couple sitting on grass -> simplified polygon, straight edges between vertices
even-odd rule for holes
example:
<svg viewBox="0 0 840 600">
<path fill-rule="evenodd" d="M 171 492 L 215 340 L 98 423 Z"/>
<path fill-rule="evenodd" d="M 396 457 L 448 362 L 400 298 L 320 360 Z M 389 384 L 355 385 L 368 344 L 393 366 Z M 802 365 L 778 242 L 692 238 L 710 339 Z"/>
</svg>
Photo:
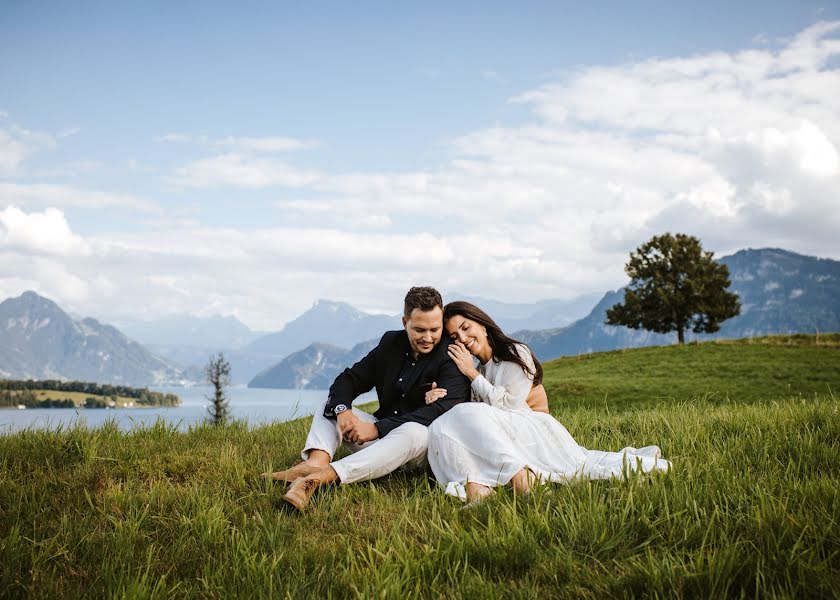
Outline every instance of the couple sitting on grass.
<svg viewBox="0 0 840 600">
<path fill-rule="evenodd" d="M 291 484 L 283 499 L 301 511 L 319 487 L 338 482 L 343 484 L 379 478 L 401 467 L 424 470 L 428 463 L 446 493 L 474 503 L 491 495 L 497 486 L 511 485 L 516 492 L 526 493 L 536 484 L 549 481 L 561 482 L 577 477 L 606 478 L 639 469 L 645 472 L 670 469 L 656 446 L 612 452 L 587 450 L 578 445 L 562 424 L 548 414 L 547 396 L 541 382 L 543 369 L 528 347 L 506 336 L 488 315 L 470 303 L 459 301 L 443 306 L 441 296 L 433 287 L 412 287 L 405 298 L 403 322 L 405 330 L 387 332 L 369 354 L 336 377 L 323 410 L 315 414 L 302 454 L 303 462 L 283 471 L 262 475 Z M 351 407 L 353 399 L 376 387 L 380 408 L 372 415 Z M 352 454 L 338 460 L 332 460 L 343 441 L 348 444 Z"/>
</svg>

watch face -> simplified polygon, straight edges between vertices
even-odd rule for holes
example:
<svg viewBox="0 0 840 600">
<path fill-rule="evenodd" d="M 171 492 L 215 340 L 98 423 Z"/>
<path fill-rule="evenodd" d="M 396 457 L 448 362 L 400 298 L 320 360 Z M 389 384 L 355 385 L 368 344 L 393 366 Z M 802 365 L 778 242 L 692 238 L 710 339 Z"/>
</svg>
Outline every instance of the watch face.
<svg viewBox="0 0 840 600">
<path fill-rule="evenodd" d="M 347 406 L 343 404 L 340 404 L 335 407 L 334 412 L 337 415 L 347 410 Z"/>
</svg>

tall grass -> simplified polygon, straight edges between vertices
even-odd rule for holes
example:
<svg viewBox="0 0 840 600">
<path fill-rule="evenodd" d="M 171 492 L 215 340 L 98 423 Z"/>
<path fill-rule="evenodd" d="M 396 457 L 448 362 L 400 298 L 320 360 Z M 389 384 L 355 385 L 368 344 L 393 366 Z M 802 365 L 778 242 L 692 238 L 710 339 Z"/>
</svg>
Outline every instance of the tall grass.
<svg viewBox="0 0 840 600">
<path fill-rule="evenodd" d="M 582 446 L 606 449 L 657 443 L 675 466 L 671 474 L 544 486 L 525 498 L 504 490 L 482 506 L 464 510 L 426 477 L 397 474 L 369 483 L 340 486 L 320 495 L 303 515 L 288 512 L 280 500 L 284 487 L 258 478 L 257 473 L 294 463 L 307 431 L 309 419 L 251 429 L 238 422 L 219 428 L 199 425 L 182 434 L 161 422 L 125 433 L 112 426 L 22 432 L 0 438 L 0 593 L 7 597 L 108 597 L 141 598 L 200 597 L 522 597 L 837 597 L 840 584 L 840 401 L 832 392 L 723 402 L 700 391 L 689 398 L 660 401 L 644 409 L 554 404 L 556 413 Z"/>
</svg>

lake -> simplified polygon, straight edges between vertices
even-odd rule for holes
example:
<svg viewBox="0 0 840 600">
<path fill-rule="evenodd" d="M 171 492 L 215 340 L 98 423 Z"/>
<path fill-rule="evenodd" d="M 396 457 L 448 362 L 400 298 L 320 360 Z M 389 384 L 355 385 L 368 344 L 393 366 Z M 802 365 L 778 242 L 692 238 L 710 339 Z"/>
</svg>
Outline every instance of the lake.
<svg viewBox="0 0 840 600">
<path fill-rule="evenodd" d="M 121 430 L 129 430 L 133 427 L 152 424 L 159 418 L 186 431 L 188 426 L 205 420 L 207 416 L 208 397 L 211 392 L 209 387 L 160 387 L 152 390 L 179 395 L 182 401 L 179 407 L 160 407 L 117 409 L 0 409 L 0 434 L 15 432 L 26 428 L 49 429 L 83 423 L 90 427 L 98 427 L 110 420 L 115 421 Z M 244 387 L 231 387 L 228 392 L 230 410 L 234 419 L 245 420 L 252 426 L 293 419 L 311 415 L 322 405 L 327 396 L 328 390 L 252 389 Z M 375 401 L 377 395 L 373 391 L 360 397 L 355 403 Z"/>
</svg>

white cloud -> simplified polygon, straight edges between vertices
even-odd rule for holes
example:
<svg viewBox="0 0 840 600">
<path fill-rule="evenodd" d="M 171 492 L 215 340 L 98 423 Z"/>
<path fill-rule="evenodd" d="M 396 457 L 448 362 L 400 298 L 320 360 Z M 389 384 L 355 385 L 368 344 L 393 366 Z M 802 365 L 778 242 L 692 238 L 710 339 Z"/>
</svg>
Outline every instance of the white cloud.
<svg viewBox="0 0 840 600">
<path fill-rule="evenodd" d="M 27 129 L 11 123 L 7 128 L 0 128 L 0 175 L 17 173 L 22 163 L 32 155 L 43 148 L 52 149 L 56 147 L 56 137 L 50 134 Z M 3 113 L 0 118 L 6 119 L 7 115 Z"/>
<path fill-rule="evenodd" d="M 45 178 L 54 177 L 78 177 L 84 175 L 88 175 L 100 169 L 103 165 L 102 162 L 89 160 L 76 160 L 60 164 L 55 167 L 40 170 L 36 172 L 36 176 Z"/>
<path fill-rule="evenodd" d="M 0 183 L 0 207 L 5 207 L 11 205 L 30 207 L 43 207 L 47 206 L 64 207 L 105 208 L 127 208 L 148 213 L 160 213 L 160 208 L 152 202 L 126 194 L 107 192 L 54 184 L 34 184 Z"/>
<path fill-rule="evenodd" d="M 190 162 L 176 169 L 169 181 L 175 188 L 209 188 L 219 186 L 239 187 L 256 189 L 276 186 L 285 187 L 301 187 L 311 183 L 320 175 L 313 171 L 296 168 L 285 162 L 264 155 L 308 150 L 319 147 L 320 143 L 314 140 L 305 140 L 288 137 L 237 137 L 231 136 L 213 141 L 205 136 L 191 136 L 180 134 L 168 134 L 156 139 L 163 142 L 190 142 L 200 144 L 223 153 Z"/>
<path fill-rule="evenodd" d="M 263 188 L 271 186 L 300 187 L 313 183 L 319 176 L 316 172 L 297 169 L 281 161 L 270 159 L 256 158 L 234 153 L 229 153 L 195 161 L 177 169 L 169 183 L 175 187 L 190 188 L 207 188 L 219 186 L 229 186 L 249 188 Z"/>
<path fill-rule="evenodd" d="M 160 143 L 184 143 L 205 144 L 208 142 L 208 138 L 203 135 L 196 136 L 192 135 L 177 133 L 168 133 L 154 138 L 154 141 Z"/>
<path fill-rule="evenodd" d="M 244 136 L 239 137 L 233 136 L 217 139 L 213 139 L 204 134 L 196 135 L 177 133 L 170 133 L 154 138 L 154 141 L 161 143 L 186 143 L 221 148 L 227 148 L 238 152 L 251 153 L 249 152 L 263 153 L 290 152 L 318 148 L 321 144 L 316 140 L 277 136 L 248 137 Z"/>
<path fill-rule="evenodd" d="M 0 251 L 5 252 L 11 251 L 30 254 L 41 254 L 67 256 L 76 254 L 87 255 L 91 252 L 89 245 L 81 238 L 72 232 L 62 212 L 55 208 L 48 208 L 42 212 L 25 213 L 13 205 L 0 212 Z"/>
<path fill-rule="evenodd" d="M 9 131 L 0 129 L 0 173 L 15 171 L 24 160 L 31 154 L 32 150 L 29 146 L 22 141 L 13 137 Z"/>
<path fill-rule="evenodd" d="M 81 129 L 77 127 L 71 127 L 73 128 L 68 128 L 61 131 L 56 134 L 56 139 L 62 139 L 73 136 L 78 135 L 81 131 Z"/>
<path fill-rule="evenodd" d="M 218 142 L 219 145 L 231 147 L 243 152 L 259 152 L 263 153 L 280 152 L 286 152 L 311 149 L 319 147 L 319 142 L 312 140 L 301 140 L 293 138 L 283 137 L 228 137 Z"/>
</svg>

